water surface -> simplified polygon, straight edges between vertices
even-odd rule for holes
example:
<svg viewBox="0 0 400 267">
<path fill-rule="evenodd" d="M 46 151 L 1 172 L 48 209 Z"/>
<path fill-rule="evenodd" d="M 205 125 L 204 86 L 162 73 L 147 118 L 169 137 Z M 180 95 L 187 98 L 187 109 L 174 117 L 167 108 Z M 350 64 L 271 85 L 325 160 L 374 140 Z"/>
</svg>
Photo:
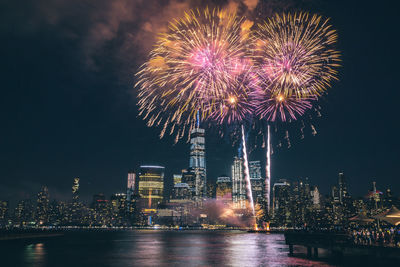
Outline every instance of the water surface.
<svg viewBox="0 0 400 267">
<path fill-rule="evenodd" d="M 137 266 L 280 266 L 333 266 L 323 261 L 309 260 L 305 258 L 288 256 L 288 247 L 285 243 L 283 234 L 262 234 L 237 231 L 174 231 L 135 230 L 131 231 L 86 231 L 68 232 L 61 238 L 50 238 L 39 243 L 9 243 L 0 245 L 2 257 L 0 266 L 73 266 L 114 266 L 118 267 Z M 305 253 L 297 248 L 294 252 Z"/>
</svg>

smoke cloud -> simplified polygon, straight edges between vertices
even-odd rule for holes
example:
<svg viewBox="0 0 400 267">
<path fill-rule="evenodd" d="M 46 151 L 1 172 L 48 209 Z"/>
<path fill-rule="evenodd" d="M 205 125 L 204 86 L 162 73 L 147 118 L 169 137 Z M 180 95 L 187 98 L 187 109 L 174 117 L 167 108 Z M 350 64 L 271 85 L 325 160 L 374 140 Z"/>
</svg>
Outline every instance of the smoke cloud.
<svg viewBox="0 0 400 267">
<path fill-rule="evenodd" d="M 124 75 L 132 76 L 136 68 L 143 63 L 154 44 L 158 34 L 166 31 L 169 21 L 182 16 L 185 11 L 196 8 L 220 8 L 246 16 L 251 22 L 256 12 L 258 17 L 267 10 L 275 10 L 280 11 L 294 5 L 294 1 L 280 1 L 272 0 L 259 2 L 258 0 L 165 0 L 81 0 L 77 1 L 71 0 L 55 0 L 51 1 L 37 0 L 21 4 L 11 0 L 6 6 L 14 12 L 8 12 L 2 16 L 1 31 L 14 31 L 20 34 L 35 34 L 45 31 L 54 32 L 56 37 L 75 42 L 84 66 L 92 70 L 100 70 L 111 65 L 119 68 L 118 72 L 125 71 Z M 8 27 L 4 25 L 13 25 L 13 27 Z"/>
</svg>

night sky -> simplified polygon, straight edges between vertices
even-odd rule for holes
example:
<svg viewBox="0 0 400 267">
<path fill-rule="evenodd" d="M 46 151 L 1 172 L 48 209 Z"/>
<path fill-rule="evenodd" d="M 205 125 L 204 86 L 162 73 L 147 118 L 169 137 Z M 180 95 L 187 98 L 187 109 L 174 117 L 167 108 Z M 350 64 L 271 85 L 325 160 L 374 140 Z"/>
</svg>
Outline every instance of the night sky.
<svg viewBox="0 0 400 267">
<path fill-rule="evenodd" d="M 7 1 L 1 4 L 0 22 L 1 43 L 0 154 L 0 199 L 14 201 L 35 195 L 43 184 L 49 187 L 51 198 L 70 199 L 73 177 L 81 178 L 81 195 L 88 201 L 94 193 L 103 192 L 108 195 L 125 190 L 127 173 L 141 164 L 161 164 L 166 167 L 166 178 L 170 181 L 173 173 L 178 173 L 189 165 L 189 145 L 184 142 L 173 145 L 173 138 L 158 139 L 160 128 L 148 128 L 138 115 L 135 97 L 134 74 L 145 59 L 154 41 L 154 35 L 173 16 L 181 14 L 186 8 L 200 6 L 200 2 L 227 7 L 228 1 L 127 1 L 69 1 L 56 0 L 52 1 Z M 400 195 L 399 171 L 398 104 L 399 98 L 398 21 L 393 7 L 384 1 L 310 1 L 264 1 L 263 16 L 279 11 L 303 10 L 317 13 L 330 18 L 339 35 L 338 49 L 342 52 L 343 66 L 340 70 L 340 81 L 334 83 L 327 96 L 322 99 L 323 116 L 316 124 L 318 133 L 315 137 L 309 134 L 302 140 L 292 141 L 292 147 L 276 150 L 272 158 L 272 183 L 281 177 L 292 180 L 307 177 L 325 193 L 337 182 L 338 171 L 344 171 L 348 181 L 350 193 L 357 196 L 364 195 L 375 180 L 380 191 L 390 187 L 396 195 Z M 206 141 L 208 176 L 211 180 L 224 173 L 230 174 L 230 167 L 237 148 L 215 135 L 209 134 Z M 256 12 L 246 11 L 245 4 L 239 4 L 240 11 L 250 16 Z M 249 157 L 262 160 L 262 151 L 256 151 Z"/>
</svg>

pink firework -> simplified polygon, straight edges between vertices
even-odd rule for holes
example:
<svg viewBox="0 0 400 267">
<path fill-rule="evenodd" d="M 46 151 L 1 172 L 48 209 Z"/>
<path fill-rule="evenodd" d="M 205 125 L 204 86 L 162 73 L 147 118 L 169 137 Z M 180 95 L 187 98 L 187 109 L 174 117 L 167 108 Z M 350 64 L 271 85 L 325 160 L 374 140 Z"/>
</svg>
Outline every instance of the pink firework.
<svg viewBox="0 0 400 267">
<path fill-rule="evenodd" d="M 255 93 L 256 95 L 256 106 L 255 112 L 261 119 L 265 119 L 272 122 L 279 121 L 285 122 L 291 120 L 295 120 L 305 114 L 304 113 L 308 110 L 312 108 L 312 102 L 318 99 L 314 96 L 298 98 L 295 96 L 286 96 L 283 94 L 273 95 L 272 93 L 259 90 Z"/>
</svg>

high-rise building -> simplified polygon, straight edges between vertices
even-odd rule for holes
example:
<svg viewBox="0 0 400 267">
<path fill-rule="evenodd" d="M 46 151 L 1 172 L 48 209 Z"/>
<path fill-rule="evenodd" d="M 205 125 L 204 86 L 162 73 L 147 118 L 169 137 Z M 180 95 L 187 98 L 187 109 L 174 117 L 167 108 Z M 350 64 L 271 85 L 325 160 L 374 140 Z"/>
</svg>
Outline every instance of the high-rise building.
<svg viewBox="0 0 400 267">
<path fill-rule="evenodd" d="M 135 172 L 129 172 L 128 175 L 127 180 L 127 184 L 126 203 L 126 208 L 129 215 L 131 215 L 134 213 L 135 205 L 135 192 L 136 180 L 136 176 Z"/>
<path fill-rule="evenodd" d="M 184 183 L 188 184 L 190 190 L 191 198 L 195 198 L 195 194 L 196 190 L 195 186 L 196 184 L 196 175 L 194 171 L 193 172 L 190 168 L 188 169 L 183 169 L 182 172 L 182 183 Z"/>
<path fill-rule="evenodd" d="M 92 207 L 93 211 L 94 211 L 93 216 L 91 219 L 94 225 L 101 225 L 99 226 L 109 225 L 111 220 L 111 208 L 108 201 L 103 193 L 101 193 L 93 195 Z"/>
<path fill-rule="evenodd" d="M 76 225 L 81 223 L 82 211 L 82 205 L 79 200 L 79 193 L 80 183 L 79 185 L 80 180 L 79 178 L 75 178 L 73 179 L 72 192 L 72 204 L 71 202 L 69 206 L 68 219 L 69 223 Z"/>
<path fill-rule="evenodd" d="M 37 199 L 36 218 L 36 220 L 37 224 L 42 225 L 48 223 L 49 211 L 49 195 L 48 188 L 44 185 L 39 193 L 38 192 Z"/>
<path fill-rule="evenodd" d="M 207 193 L 206 184 L 207 179 L 206 176 L 206 170 L 205 147 L 205 130 L 200 128 L 194 128 L 190 134 L 190 162 L 189 167 L 195 174 L 195 196 L 197 200 L 199 200 L 205 197 Z"/>
<path fill-rule="evenodd" d="M 216 198 L 218 201 L 222 201 L 223 203 L 228 204 L 232 203 L 232 182 L 231 178 L 225 175 L 218 177 L 216 182 L 217 186 L 216 191 Z"/>
<path fill-rule="evenodd" d="M 180 183 L 182 183 L 182 174 L 173 174 L 173 181 L 174 185 Z"/>
<path fill-rule="evenodd" d="M 262 179 L 261 172 L 261 165 L 260 161 L 249 161 L 249 167 L 250 181 L 252 189 L 252 193 L 254 202 L 263 206 L 265 205 L 264 186 L 264 180 Z"/>
<path fill-rule="evenodd" d="M 8 201 L 6 201 L 0 200 L 0 228 L 6 225 L 7 223 L 8 214 L 8 210 L 9 206 L 8 205 Z"/>
<path fill-rule="evenodd" d="M 243 209 L 246 208 L 246 184 L 244 174 L 243 162 L 243 158 L 234 157 L 234 161 L 232 167 L 232 197 L 233 203 L 235 208 Z"/>
<path fill-rule="evenodd" d="M 157 209 L 159 205 L 163 202 L 164 186 L 164 172 L 165 168 L 161 166 L 140 165 L 139 180 L 139 192 L 141 208 L 145 211 L 151 211 Z"/>
<path fill-rule="evenodd" d="M 127 213 L 126 214 L 127 209 L 126 204 L 127 195 L 124 193 L 117 193 L 112 195 L 111 194 L 110 203 L 111 201 L 112 217 L 112 225 L 117 226 L 121 226 L 125 225 L 126 221 L 125 220 Z"/>
<path fill-rule="evenodd" d="M 189 185 L 186 183 L 176 183 L 173 188 L 172 193 L 171 199 L 176 200 L 188 200 L 192 198 L 192 194 Z"/>
<path fill-rule="evenodd" d="M 290 223 L 291 215 L 290 211 L 292 207 L 290 207 L 291 199 L 291 191 L 290 184 L 287 180 L 281 179 L 278 182 L 274 183 L 272 192 L 273 194 L 272 200 L 273 202 L 272 207 L 272 211 L 274 219 L 279 225 L 286 225 Z"/>
<path fill-rule="evenodd" d="M 338 177 L 339 191 L 339 202 L 342 203 L 346 200 L 345 199 L 349 197 L 348 193 L 347 188 L 346 180 L 343 172 L 340 172 Z"/>
<path fill-rule="evenodd" d="M 314 189 L 310 192 L 312 199 L 313 207 L 316 209 L 320 209 L 321 207 L 321 196 L 320 194 L 317 186 L 314 186 Z"/>
<path fill-rule="evenodd" d="M 332 186 L 331 190 L 331 194 L 333 202 L 335 203 L 339 203 L 340 201 L 340 197 L 338 187 L 334 185 L 335 186 Z"/>
<path fill-rule="evenodd" d="M 74 202 L 78 202 L 79 200 L 79 183 L 80 179 L 78 178 L 74 178 L 72 189 L 73 201 Z"/>
<path fill-rule="evenodd" d="M 260 161 L 249 161 L 249 169 L 250 179 L 262 179 L 261 170 L 261 165 Z"/>
<path fill-rule="evenodd" d="M 136 174 L 134 172 L 130 172 L 128 173 L 127 182 L 127 191 L 126 198 L 128 202 L 132 200 L 135 190 L 136 178 Z"/>
</svg>

